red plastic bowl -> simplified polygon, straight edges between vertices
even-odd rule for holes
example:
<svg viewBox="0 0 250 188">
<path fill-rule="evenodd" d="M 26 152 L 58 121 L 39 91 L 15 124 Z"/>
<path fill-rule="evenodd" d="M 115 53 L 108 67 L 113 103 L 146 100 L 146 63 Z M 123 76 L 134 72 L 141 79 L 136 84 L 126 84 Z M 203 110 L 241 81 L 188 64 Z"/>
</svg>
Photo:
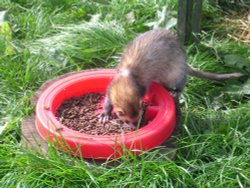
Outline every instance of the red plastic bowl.
<svg viewBox="0 0 250 188">
<path fill-rule="evenodd" d="M 73 74 L 54 82 L 40 95 L 36 108 L 36 126 L 39 133 L 46 141 L 55 143 L 62 150 L 69 150 L 71 154 L 73 154 L 87 158 L 103 159 L 120 157 L 122 155 L 126 154 L 126 151 L 130 150 L 134 154 L 138 154 L 142 151 L 158 146 L 170 136 L 175 126 L 175 109 L 174 102 L 171 96 L 161 85 L 154 83 L 150 86 L 149 90 L 143 99 L 152 106 L 147 106 L 146 117 L 150 122 L 145 126 L 135 131 L 125 134 L 120 134 L 112 136 L 96 136 L 80 133 L 70 129 L 60 123 L 55 116 L 57 109 L 63 101 L 74 96 L 77 97 L 87 93 L 94 92 L 105 93 L 107 88 L 115 73 L 115 71 L 111 69 L 100 70 L 92 70 Z"/>
</svg>

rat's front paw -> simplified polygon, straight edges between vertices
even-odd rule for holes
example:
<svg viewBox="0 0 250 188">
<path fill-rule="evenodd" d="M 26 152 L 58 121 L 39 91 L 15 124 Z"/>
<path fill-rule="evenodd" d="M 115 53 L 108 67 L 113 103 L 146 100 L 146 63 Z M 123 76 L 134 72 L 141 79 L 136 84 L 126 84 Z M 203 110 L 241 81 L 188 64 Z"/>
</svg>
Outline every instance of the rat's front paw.
<svg viewBox="0 0 250 188">
<path fill-rule="evenodd" d="M 105 123 L 112 119 L 112 115 L 110 114 L 108 114 L 104 112 L 102 113 L 98 116 L 100 124 L 101 123 Z"/>
</svg>

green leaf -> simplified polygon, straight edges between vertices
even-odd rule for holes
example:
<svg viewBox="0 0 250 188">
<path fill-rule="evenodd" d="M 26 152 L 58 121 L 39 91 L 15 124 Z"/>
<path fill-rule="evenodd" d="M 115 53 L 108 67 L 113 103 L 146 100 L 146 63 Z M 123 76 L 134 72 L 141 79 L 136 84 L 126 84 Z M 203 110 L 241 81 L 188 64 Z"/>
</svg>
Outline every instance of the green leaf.
<svg viewBox="0 0 250 188">
<path fill-rule="evenodd" d="M 176 26 L 177 22 L 177 19 L 173 17 L 174 18 L 172 18 L 169 20 L 167 22 L 165 26 L 166 29 L 170 29 L 175 26 Z"/>
<path fill-rule="evenodd" d="M 250 60 L 243 58 L 241 56 L 233 54 L 228 54 L 230 55 L 226 55 L 225 54 L 224 59 L 225 64 L 231 67 L 242 69 L 244 69 L 248 71 L 250 71 Z"/>
<path fill-rule="evenodd" d="M 231 85 L 231 86 L 226 88 L 226 93 L 233 94 L 241 94 L 250 95 L 250 79 L 249 79 L 242 85 Z"/>
<path fill-rule="evenodd" d="M 242 89 L 242 93 L 249 95 L 250 95 L 250 79 L 248 79 L 248 81 L 243 85 Z"/>
<path fill-rule="evenodd" d="M 2 49 L 5 49 L 4 54 L 7 55 L 13 55 L 15 53 L 13 48 L 11 44 L 12 38 L 12 31 L 8 23 L 9 22 L 0 22 L 0 36 L 1 44 L 2 46 L 3 44 Z"/>
</svg>

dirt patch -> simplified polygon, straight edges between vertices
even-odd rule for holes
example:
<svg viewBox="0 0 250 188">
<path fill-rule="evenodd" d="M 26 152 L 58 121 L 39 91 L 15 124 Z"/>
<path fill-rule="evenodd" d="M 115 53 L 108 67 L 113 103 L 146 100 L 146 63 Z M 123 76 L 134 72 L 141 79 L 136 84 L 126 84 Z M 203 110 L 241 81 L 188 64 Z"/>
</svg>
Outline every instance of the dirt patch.
<svg viewBox="0 0 250 188">
<path fill-rule="evenodd" d="M 114 135 L 124 133 L 128 133 L 135 130 L 137 128 L 132 127 L 118 119 L 117 117 L 113 117 L 113 119 L 104 124 L 97 121 L 99 120 L 98 116 L 99 114 L 95 112 L 102 109 L 101 101 L 105 95 L 98 93 L 89 93 L 82 96 L 78 98 L 74 97 L 64 101 L 60 106 L 56 112 L 56 116 L 61 123 L 65 126 L 73 130 L 83 133 L 94 135 Z M 147 124 L 143 116 L 141 123 L 140 127 L 141 127 Z M 144 105 L 144 112 L 147 105 Z"/>
</svg>

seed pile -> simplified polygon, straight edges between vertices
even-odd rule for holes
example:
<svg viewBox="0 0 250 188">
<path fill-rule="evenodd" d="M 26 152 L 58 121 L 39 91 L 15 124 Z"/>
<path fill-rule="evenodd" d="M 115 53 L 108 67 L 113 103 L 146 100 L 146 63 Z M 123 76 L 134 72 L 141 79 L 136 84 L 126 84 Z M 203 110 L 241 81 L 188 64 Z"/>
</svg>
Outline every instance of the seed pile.
<svg viewBox="0 0 250 188">
<path fill-rule="evenodd" d="M 56 116 L 61 123 L 65 126 L 73 130 L 83 133 L 94 135 L 112 135 L 131 132 L 136 129 L 124 123 L 116 117 L 104 124 L 98 122 L 99 118 L 98 117 L 99 114 L 96 113 L 97 110 L 101 110 L 101 99 L 103 99 L 104 95 L 99 93 L 89 93 L 78 98 L 74 97 L 64 101 L 60 106 L 56 112 Z M 147 123 L 143 120 L 141 124 L 145 125 Z"/>
</svg>

